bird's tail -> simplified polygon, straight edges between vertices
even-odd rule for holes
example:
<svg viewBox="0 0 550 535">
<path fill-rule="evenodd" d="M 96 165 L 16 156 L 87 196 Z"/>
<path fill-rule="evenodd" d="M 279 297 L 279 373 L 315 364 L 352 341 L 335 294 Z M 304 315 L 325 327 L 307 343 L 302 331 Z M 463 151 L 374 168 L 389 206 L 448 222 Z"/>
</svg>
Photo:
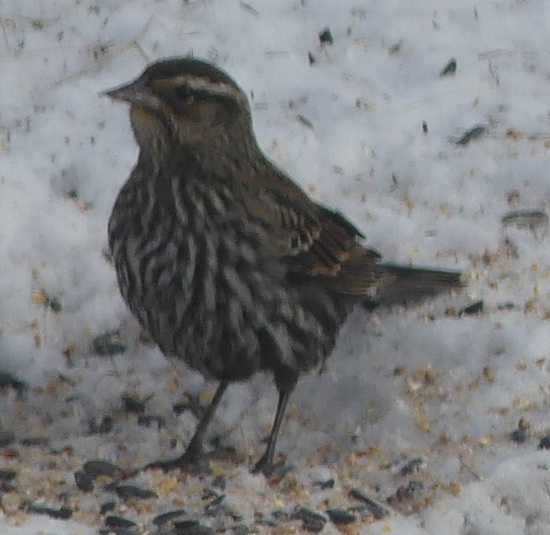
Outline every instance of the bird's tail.
<svg viewBox="0 0 550 535">
<path fill-rule="evenodd" d="M 402 304 L 463 287 L 465 284 L 462 272 L 449 270 L 434 269 L 388 263 L 381 263 L 377 266 L 389 275 L 387 283 L 381 285 L 373 302 L 381 304 Z"/>
</svg>

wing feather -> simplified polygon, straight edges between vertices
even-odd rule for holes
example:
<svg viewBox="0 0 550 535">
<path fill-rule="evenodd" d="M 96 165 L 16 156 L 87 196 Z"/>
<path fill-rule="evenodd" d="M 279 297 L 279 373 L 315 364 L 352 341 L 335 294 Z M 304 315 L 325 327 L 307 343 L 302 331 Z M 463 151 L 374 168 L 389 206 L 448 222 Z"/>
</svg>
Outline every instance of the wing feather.
<svg viewBox="0 0 550 535">
<path fill-rule="evenodd" d="M 254 188 L 254 195 L 246 195 L 248 212 L 264 226 L 270 241 L 265 245 L 267 253 L 279 257 L 287 266 L 290 280 L 319 284 L 338 293 L 357 295 L 364 295 L 390 276 L 377 266 L 380 256 L 377 252 L 361 245 L 360 240 L 365 237 L 355 226 L 342 215 L 314 202 L 295 184 L 283 173 L 266 175 L 263 181 L 257 181 L 249 186 Z"/>
</svg>

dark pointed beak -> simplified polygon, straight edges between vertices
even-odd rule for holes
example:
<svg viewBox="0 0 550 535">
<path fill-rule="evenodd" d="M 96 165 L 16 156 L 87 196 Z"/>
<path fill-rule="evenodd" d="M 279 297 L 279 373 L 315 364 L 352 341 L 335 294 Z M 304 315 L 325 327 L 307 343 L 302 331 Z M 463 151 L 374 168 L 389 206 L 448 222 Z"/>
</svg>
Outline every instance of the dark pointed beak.
<svg viewBox="0 0 550 535">
<path fill-rule="evenodd" d="M 159 109 L 160 105 L 160 100 L 146 85 L 141 78 L 134 81 L 133 82 L 101 92 L 99 96 L 107 96 L 115 100 L 120 100 L 132 104 L 141 106 L 155 110 Z"/>
</svg>

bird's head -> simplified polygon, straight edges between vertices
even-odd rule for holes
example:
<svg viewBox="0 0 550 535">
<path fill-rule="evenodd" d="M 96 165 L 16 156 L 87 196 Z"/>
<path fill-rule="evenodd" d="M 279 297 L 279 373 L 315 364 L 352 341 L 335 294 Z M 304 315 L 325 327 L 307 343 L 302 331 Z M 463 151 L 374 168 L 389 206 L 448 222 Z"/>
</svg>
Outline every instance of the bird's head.
<svg viewBox="0 0 550 535">
<path fill-rule="evenodd" d="M 125 101 L 131 104 L 131 120 L 135 136 L 142 150 L 161 150 L 174 143 L 178 146 L 186 146 L 217 145 L 220 140 L 225 142 L 238 141 L 238 137 L 249 136 L 252 132 L 250 107 L 244 93 L 229 75 L 210 63 L 190 58 L 169 58 L 152 64 L 135 80 L 122 86 L 106 91 L 104 94 L 114 99 Z"/>
</svg>

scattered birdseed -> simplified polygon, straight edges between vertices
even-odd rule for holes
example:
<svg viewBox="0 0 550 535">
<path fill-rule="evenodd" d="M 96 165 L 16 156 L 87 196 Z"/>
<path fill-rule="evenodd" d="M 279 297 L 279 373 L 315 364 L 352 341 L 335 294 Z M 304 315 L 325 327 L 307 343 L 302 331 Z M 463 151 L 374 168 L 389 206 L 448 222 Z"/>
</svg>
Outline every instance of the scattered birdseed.
<svg viewBox="0 0 550 535">
<path fill-rule="evenodd" d="M 510 212 L 503 216 L 501 222 L 506 226 L 513 226 L 519 229 L 528 229 L 532 230 L 543 229 L 547 229 L 549 225 L 549 217 L 547 213 L 541 210 L 520 210 L 516 211 Z"/>
<path fill-rule="evenodd" d="M 315 482 L 315 486 L 316 485 L 322 490 L 331 489 L 335 486 L 335 481 L 334 477 L 323 481 L 319 481 Z"/>
<path fill-rule="evenodd" d="M 409 501 L 417 498 L 420 493 L 425 489 L 424 484 L 420 481 L 411 480 L 407 485 L 400 485 L 397 490 L 395 494 L 395 498 L 397 502 Z"/>
<path fill-rule="evenodd" d="M 102 504 L 101 503 L 100 510 L 100 514 L 102 515 L 115 509 L 117 503 L 113 501 L 109 501 Z"/>
<path fill-rule="evenodd" d="M 333 37 L 331 31 L 328 27 L 325 27 L 319 34 L 319 38 L 321 45 L 332 45 L 333 43 Z"/>
<path fill-rule="evenodd" d="M 95 353 L 102 356 L 110 356 L 123 353 L 127 350 L 125 344 L 122 342 L 119 331 L 110 331 L 112 332 L 107 332 L 96 337 L 92 342 L 92 348 Z"/>
<path fill-rule="evenodd" d="M 426 468 L 427 464 L 425 459 L 422 457 L 414 457 L 409 460 L 406 463 L 400 470 L 399 473 L 401 476 L 405 476 L 418 473 L 420 471 Z"/>
<path fill-rule="evenodd" d="M 58 509 L 51 508 L 46 506 L 38 505 L 29 505 L 25 510 L 30 513 L 46 515 L 51 517 L 51 518 L 64 520 L 72 517 L 73 513 L 72 509 L 66 507 L 62 507 Z"/>
<path fill-rule="evenodd" d="M 131 485 L 118 485 L 115 489 L 116 494 L 123 499 L 129 499 L 133 498 L 144 499 L 157 498 L 158 496 L 155 492 L 148 489 L 144 489 Z"/>
<path fill-rule="evenodd" d="M 459 313 L 459 317 L 461 315 L 471 315 L 478 314 L 482 312 L 484 307 L 484 302 L 481 300 L 479 300 L 461 310 Z"/>
<path fill-rule="evenodd" d="M 204 510 L 205 513 L 210 515 L 217 514 L 222 508 L 220 507 L 225 498 L 225 495 L 220 495 L 212 500 L 212 501 L 205 505 Z"/>
<path fill-rule="evenodd" d="M 100 476 L 107 476 L 115 478 L 124 476 L 123 470 L 117 466 L 109 462 L 100 460 L 92 460 L 85 463 L 83 467 L 83 471 L 94 479 Z"/>
<path fill-rule="evenodd" d="M 399 53 L 403 44 L 403 40 L 399 40 L 398 42 L 389 47 L 389 53 L 390 55 L 394 55 Z"/>
<path fill-rule="evenodd" d="M 48 295 L 46 291 L 42 290 L 34 292 L 32 296 L 33 299 L 36 304 L 42 305 L 46 308 L 50 308 L 54 312 L 58 313 L 62 311 L 62 306 L 60 301 L 58 297 Z"/>
<path fill-rule="evenodd" d="M 374 518 L 378 520 L 383 518 L 389 515 L 391 511 L 389 508 L 377 501 L 370 497 L 360 489 L 352 489 L 349 494 L 351 498 L 361 501 L 368 507 Z"/>
<path fill-rule="evenodd" d="M 357 518 L 354 514 L 347 510 L 343 509 L 334 508 L 332 509 L 328 509 L 326 512 L 332 522 L 337 525 L 346 525 L 355 522 Z"/>
<path fill-rule="evenodd" d="M 440 77 L 449 76 L 449 75 L 453 75 L 456 73 L 457 65 L 456 59 L 452 58 L 453 59 L 450 59 L 446 66 L 442 69 L 440 73 Z"/>
<path fill-rule="evenodd" d="M 513 310 L 517 307 L 516 306 L 513 302 L 504 302 L 506 303 L 501 303 L 497 305 L 497 309 L 500 310 Z"/>
<path fill-rule="evenodd" d="M 302 523 L 302 527 L 305 531 L 317 533 L 324 529 L 324 527 L 327 521 L 325 517 L 322 515 L 305 507 L 299 507 L 292 513 L 291 518 L 293 520 L 300 520 Z"/>
<path fill-rule="evenodd" d="M 530 421 L 527 419 L 522 417 L 518 423 L 517 429 L 510 433 L 510 439 L 517 443 L 522 443 L 526 442 L 529 437 L 530 425 Z"/>
<path fill-rule="evenodd" d="M 153 518 L 152 522 L 154 525 L 159 527 L 187 514 L 187 511 L 184 509 L 179 509 L 171 511 L 159 515 Z"/>
<path fill-rule="evenodd" d="M 79 470 L 74 473 L 75 482 L 80 491 L 87 492 L 92 492 L 94 489 L 94 478 L 89 474 L 82 470 Z"/>
<path fill-rule="evenodd" d="M 522 443 L 526 442 L 528 438 L 528 434 L 523 431 L 517 429 L 510 433 L 510 439 L 514 442 L 518 443 Z"/>
<path fill-rule="evenodd" d="M 133 414 L 143 414 L 145 411 L 145 403 L 128 394 L 124 394 L 121 399 L 123 407 L 126 413 Z"/>
<path fill-rule="evenodd" d="M 199 521 L 195 520 L 187 520 L 179 522 L 174 522 L 174 529 L 175 535 L 212 535 L 215 533 L 213 529 L 200 523 Z"/>
<path fill-rule="evenodd" d="M 308 128 L 311 130 L 315 129 L 314 128 L 312 121 L 305 116 L 301 114 L 298 114 L 297 116 L 298 120 Z"/>
<path fill-rule="evenodd" d="M 483 125 L 478 125 L 465 132 L 455 143 L 458 145 L 464 146 L 468 145 L 471 141 L 475 140 L 483 136 L 487 131 L 487 127 Z"/>
<path fill-rule="evenodd" d="M 117 516 L 111 515 L 106 517 L 105 522 L 106 527 L 111 528 L 127 528 L 136 526 L 136 523 L 128 519 Z"/>
</svg>

